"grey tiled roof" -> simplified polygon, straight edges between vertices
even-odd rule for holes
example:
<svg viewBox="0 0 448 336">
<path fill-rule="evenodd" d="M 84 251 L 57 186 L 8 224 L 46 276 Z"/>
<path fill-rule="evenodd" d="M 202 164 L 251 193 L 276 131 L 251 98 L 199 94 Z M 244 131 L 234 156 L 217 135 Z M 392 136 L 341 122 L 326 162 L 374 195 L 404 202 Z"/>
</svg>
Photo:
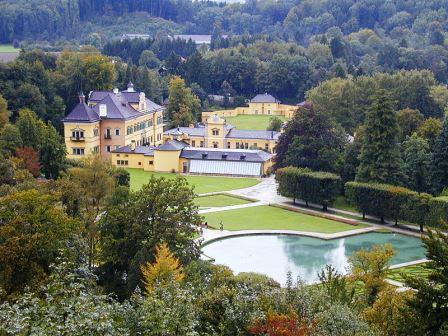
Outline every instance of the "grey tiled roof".
<svg viewBox="0 0 448 336">
<path fill-rule="evenodd" d="M 251 139 L 272 140 L 272 139 L 276 140 L 279 138 L 280 132 L 273 131 L 255 130 L 239 130 L 234 128 L 229 131 L 229 132 L 226 137 L 227 138 L 232 138 Z"/>
<path fill-rule="evenodd" d="M 151 146 L 137 146 L 134 151 L 131 148 L 131 146 L 124 146 L 112 151 L 112 153 L 131 153 L 136 154 L 153 155 L 155 147 Z"/>
<path fill-rule="evenodd" d="M 91 108 L 84 103 L 79 102 L 74 108 L 62 121 L 65 122 L 92 122 L 99 121 L 100 119 L 99 115 Z"/>
<path fill-rule="evenodd" d="M 121 100 L 126 103 L 130 103 L 134 104 L 139 103 L 140 98 L 139 97 L 140 93 L 135 91 L 122 91 L 118 94 Z M 89 96 L 89 101 L 97 103 L 109 96 L 116 97 L 118 96 L 114 93 L 109 91 L 92 91 Z M 152 112 L 158 110 L 163 109 L 163 107 L 150 100 L 146 98 L 147 111 Z"/>
<path fill-rule="evenodd" d="M 122 101 L 119 96 L 112 94 L 108 95 L 92 108 L 99 116 L 99 109 L 102 104 L 106 105 L 107 111 L 107 119 L 132 119 L 143 115 L 144 114 L 136 110 L 131 106 L 127 103 Z"/>
<path fill-rule="evenodd" d="M 199 148 L 187 147 L 182 150 L 180 157 L 188 159 L 214 160 L 225 161 L 234 161 L 257 162 L 263 162 L 267 161 L 272 158 L 273 155 L 261 150 L 231 149 L 205 148 Z M 202 155 L 206 153 L 206 158 Z"/>
<path fill-rule="evenodd" d="M 267 93 L 263 94 L 257 94 L 254 98 L 249 101 L 252 103 L 278 103 L 281 101 L 279 101 L 274 97 L 271 95 Z"/>
<path fill-rule="evenodd" d="M 178 127 L 165 131 L 164 134 L 167 135 L 179 135 L 180 133 L 184 133 L 189 135 L 192 136 L 200 136 L 204 137 L 206 135 L 206 131 L 205 127 Z"/>
<path fill-rule="evenodd" d="M 175 140 L 171 140 L 169 141 L 168 141 L 164 144 L 155 148 L 155 150 L 172 151 L 177 151 L 189 146 L 188 144 L 182 141 Z"/>
</svg>

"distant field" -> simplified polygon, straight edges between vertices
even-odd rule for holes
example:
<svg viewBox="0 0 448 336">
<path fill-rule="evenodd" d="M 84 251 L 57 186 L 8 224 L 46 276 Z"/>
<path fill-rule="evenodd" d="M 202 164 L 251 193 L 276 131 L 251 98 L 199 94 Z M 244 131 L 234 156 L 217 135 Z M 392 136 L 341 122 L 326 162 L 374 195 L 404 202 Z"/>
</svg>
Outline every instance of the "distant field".
<svg viewBox="0 0 448 336">
<path fill-rule="evenodd" d="M 17 49 L 12 46 L 14 45 L 4 45 L 0 44 L 0 51 L 1 53 L 12 52 L 17 52 L 21 49 Z"/>
<path fill-rule="evenodd" d="M 238 129 L 259 130 L 266 130 L 269 124 L 271 116 L 269 115 L 240 115 L 235 117 L 229 117 L 225 118 L 227 122 L 234 126 Z M 278 116 L 282 121 L 286 121 L 286 117 Z"/>
<path fill-rule="evenodd" d="M 250 178 L 235 178 L 225 177 L 203 176 L 184 175 L 189 184 L 193 185 L 197 194 L 209 193 L 211 192 L 226 191 L 245 188 L 253 186 L 259 183 L 260 179 Z M 127 169 L 130 173 L 131 179 L 130 183 L 132 190 L 139 190 L 144 184 L 148 182 L 152 175 L 156 177 L 175 178 L 179 174 L 169 173 L 160 173 L 148 172 L 138 169 Z"/>
</svg>

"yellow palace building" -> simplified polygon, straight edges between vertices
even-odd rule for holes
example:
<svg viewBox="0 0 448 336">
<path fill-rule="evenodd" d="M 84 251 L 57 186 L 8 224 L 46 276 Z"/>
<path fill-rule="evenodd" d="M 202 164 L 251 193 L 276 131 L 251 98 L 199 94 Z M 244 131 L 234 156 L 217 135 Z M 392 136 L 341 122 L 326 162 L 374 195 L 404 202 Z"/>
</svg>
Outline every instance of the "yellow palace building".
<svg viewBox="0 0 448 336">
<path fill-rule="evenodd" d="M 146 171 L 211 175 L 243 176 L 258 177 L 268 175 L 273 164 L 273 154 L 260 150 L 238 149 L 206 148 L 202 148 L 192 147 L 188 144 L 182 141 L 176 140 L 170 140 L 162 145 L 156 147 L 150 146 L 135 146 L 135 142 L 128 146 L 122 147 L 112 152 L 112 164 L 118 167 L 142 169 Z"/>
<path fill-rule="evenodd" d="M 256 149 L 263 150 L 273 154 L 281 132 L 260 130 L 240 130 L 229 124 L 222 118 L 215 114 L 209 117 L 202 123 L 188 127 L 178 127 L 165 131 L 163 137 L 165 142 L 171 140 L 177 140 L 185 142 L 194 148 L 211 148 L 234 149 Z"/>
<path fill-rule="evenodd" d="M 156 146 L 163 143 L 163 114 L 164 108 L 146 98 L 144 93 L 135 91 L 132 83 L 128 83 L 128 89 L 120 92 L 117 88 L 112 91 L 92 91 L 87 102 L 84 95 L 80 94 L 80 101 L 67 116 L 63 119 L 65 144 L 68 152 L 67 157 L 73 159 L 80 159 L 92 154 L 98 154 L 104 158 L 110 158 L 112 151 L 124 146 L 134 143 L 139 146 Z"/>
<path fill-rule="evenodd" d="M 267 93 L 263 94 L 259 94 L 250 100 L 247 107 L 238 107 L 234 109 L 230 110 L 221 110 L 209 112 L 202 112 L 202 121 L 206 121 L 210 117 L 216 115 L 222 118 L 238 116 L 239 115 L 271 115 L 282 116 L 288 119 L 292 118 L 298 106 L 292 105 L 281 104 L 281 102 L 271 95 Z"/>
</svg>

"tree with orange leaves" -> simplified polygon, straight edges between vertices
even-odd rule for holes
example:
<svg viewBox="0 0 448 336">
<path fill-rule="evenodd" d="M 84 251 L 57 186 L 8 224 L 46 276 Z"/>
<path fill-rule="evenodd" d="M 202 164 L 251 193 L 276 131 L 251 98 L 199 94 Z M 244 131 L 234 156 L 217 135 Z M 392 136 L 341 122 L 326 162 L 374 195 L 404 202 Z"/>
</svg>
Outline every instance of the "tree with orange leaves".
<svg viewBox="0 0 448 336">
<path fill-rule="evenodd" d="M 255 325 L 249 328 L 250 333 L 254 335 L 271 336 L 307 336 L 312 335 L 315 329 L 315 323 L 308 324 L 304 319 L 299 319 L 295 312 L 291 312 L 287 314 L 268 313 L 266 319 L 256 321 Z"/>
<path fill-rule="evenodd" d="M 23 164 L 22 168 L 27 170 L 35 177 L 41 176 L 40 175 L 40 171 L 41 167 L 39 160 L 39 154 L 37 151 L 30 147 L 24 147 L 22 148 L 18 148 L 16 151 L 16 157 L 22 160 Z"/>
</svg>

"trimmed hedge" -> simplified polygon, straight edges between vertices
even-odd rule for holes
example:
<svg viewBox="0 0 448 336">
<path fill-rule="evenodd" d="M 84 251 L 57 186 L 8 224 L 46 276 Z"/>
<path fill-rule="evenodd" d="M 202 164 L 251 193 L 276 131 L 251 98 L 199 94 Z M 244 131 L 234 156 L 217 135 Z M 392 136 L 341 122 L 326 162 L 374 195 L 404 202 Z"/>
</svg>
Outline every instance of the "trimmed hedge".
<svg viewBox="0 0 448 336">
<path fill-rule="evenodd" d="M 357 207 L 357 209 L 363 213 L 363 218 L 367 214 L 379 217 L 383 223 L 385 218 L 394 220 L 396 224 L 401 220 L 420 225 L 420 230 L 423 231 L 423 225 L 439 227 L 448 221 L 448 197 L 439 197 L 435 198 L 428 194 L 418 194 L 417 192 L 404 188 L 391 185 L 383 184 L 352 182 L 345 183 L 345 192 L 349 201 Z"/>
<path fill-rule="evenodd" d="M 315 172 L 305 168 L 287 167 L 276 170 L 276 179 L 279 186 L 278 191 L 282 196 L 294 198 L 294 203 L 296 199 L 300 199 L 306 202 L 307 206 L 309 202 L 322 205 L 323 210 L 327 210 L 328 206 L 334 203 L 335 199 L 340 193 L 342 184 L 341 183 L 341 179 L 338 175 L 326 172 Z"/>
</svg>

